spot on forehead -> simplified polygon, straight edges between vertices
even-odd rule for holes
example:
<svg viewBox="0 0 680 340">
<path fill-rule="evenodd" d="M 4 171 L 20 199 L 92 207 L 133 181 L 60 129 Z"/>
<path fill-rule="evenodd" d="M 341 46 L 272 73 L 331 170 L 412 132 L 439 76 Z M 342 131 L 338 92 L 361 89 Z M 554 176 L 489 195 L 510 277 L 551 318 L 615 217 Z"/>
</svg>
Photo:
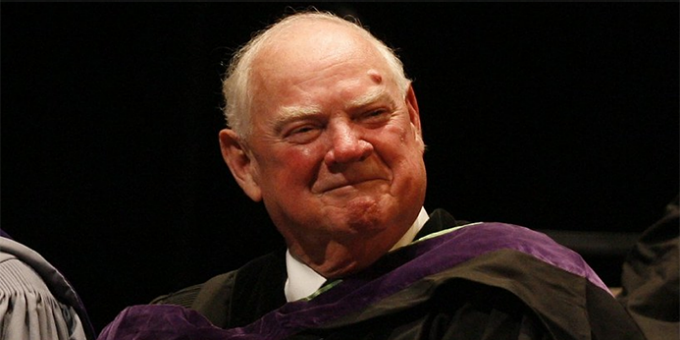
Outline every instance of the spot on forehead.
<svg viewBox="0 0 680 340">
<path fill-rule="evenodd" d="M 382 83 L 383 79 L 383 78 L 377 71 L 373 70 L 370 70 L 367 72 L 370 78 L 377 84 L 378 84 Z"/>
</svg>

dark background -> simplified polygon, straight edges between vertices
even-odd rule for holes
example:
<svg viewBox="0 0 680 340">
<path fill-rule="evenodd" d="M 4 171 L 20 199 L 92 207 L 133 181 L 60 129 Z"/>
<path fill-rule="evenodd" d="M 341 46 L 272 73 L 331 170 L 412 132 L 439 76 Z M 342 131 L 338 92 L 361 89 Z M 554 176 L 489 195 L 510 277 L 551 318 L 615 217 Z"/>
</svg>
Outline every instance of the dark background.
<svg viewBox="0 0 680 340">
<path fill-rule="evenodd" d="M 250 202 L 233 181 L 219 153 L 217 134 L 222 127 L 220 84 L 224 60 L 255 31 L 282 15 L 286 4 L 299 9 L 305 5 L 277 3 L 242 4 L 182 3 L 83 3 L 59 4 L 1 3 L 2 99 L 2 228 L 19 241 L 40 252 L 72 281 L 88 308 L 98 331 L 127 305 L 145 303 L 159 295 L 208 279 L 282 244 L 260 205 Z M 444 207 L 460 219 L 475 221 L 503 221 L 542 230 L 639 233 L 661 216 L 665 205 L 678 193 L 678 45 L 678 2 L 650 3 L 379 4 L 375 3 L 316 4 L 320 8 L 358 16 L 378 37 L 397 48 L 416 87 L 427 149 L 426 157 L 429 179 L 426 209 Z M 619 262 L 599 270 L 609 285 L 616 285 Z"/>
</svg>

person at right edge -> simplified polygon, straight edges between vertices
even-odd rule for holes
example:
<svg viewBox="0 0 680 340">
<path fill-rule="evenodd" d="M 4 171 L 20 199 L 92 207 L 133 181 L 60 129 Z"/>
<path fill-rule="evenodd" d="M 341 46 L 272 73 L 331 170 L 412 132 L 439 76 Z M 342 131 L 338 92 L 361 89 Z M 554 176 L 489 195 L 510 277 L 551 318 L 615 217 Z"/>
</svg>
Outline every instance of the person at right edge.
<svg viewBox="0 0 680 340">
<path fill-rule="evenodd" d="M 679 314 L 680 304 L 679 299 L 680 291 L 679 266 L 679 236 L 680 232 L 678 196 L 666 206 L 666 211 L 663 217 L 644 231 L 628 254 L 623 266 L 621 279 L 622 291 L 617 297 L 642 330 L 648 340 L 672 340 L 680 338 L 680 329 Z"/>
</svg>

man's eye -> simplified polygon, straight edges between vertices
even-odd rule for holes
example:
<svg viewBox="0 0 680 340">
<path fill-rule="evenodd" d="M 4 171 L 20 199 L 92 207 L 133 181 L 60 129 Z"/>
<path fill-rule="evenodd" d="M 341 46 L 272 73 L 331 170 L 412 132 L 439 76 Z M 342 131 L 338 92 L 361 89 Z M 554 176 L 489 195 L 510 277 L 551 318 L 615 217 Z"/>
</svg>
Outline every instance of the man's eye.
<svg viewBox="0 0 680 340">
<path fill-rule="evenodd" d="M 320 133 L 320 129 L 316 126 L 307 125 L 296 128 L 292 129 L 287 133 L 286 133 L 285 137 L 289 142 L 301 144 L 310 142 L 316 138 Z"/>
<path fill-rule="evenodd" d="M 375 110 L 369 111 L 362 115 L 360 119 L 366 122 L 371 123 L 377 123 L 385 121 L 389 116 L 389 110 L 380 109 L 379 110 Z"/>
<path fill-rule="evenodd" d="M 309 126 L 305 126 L 303 127 L 297 128 L 291 131 L 290 134 L 291 135 L 308 133 L 314 130 L 314 128 Z"/>
</svg>

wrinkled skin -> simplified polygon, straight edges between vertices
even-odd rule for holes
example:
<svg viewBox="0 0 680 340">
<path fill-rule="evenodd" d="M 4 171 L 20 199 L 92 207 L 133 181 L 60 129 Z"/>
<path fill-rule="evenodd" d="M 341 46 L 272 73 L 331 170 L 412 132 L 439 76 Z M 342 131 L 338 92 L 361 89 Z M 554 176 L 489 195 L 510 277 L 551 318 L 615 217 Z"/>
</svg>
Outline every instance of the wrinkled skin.
<svg viewBox="0 0 680 340">
<path fill-rule="evenodd" d="M 292 255 L 327 278 L 343 276 L 366 267 L 388 251 L 408 229 L 416 218 L 424 202 L 426 178 L 423 156 L 424 151 L 417 102 L 412 86 L 404 93 L 400 91 L 382 56 L 358 34 L 338 24 L 324 21 L 305 21 L 282 29 L 276 33 L 276 44 L 270 44 L 258 54 L 253 65 L 251 89 L 255 95 L 252 120 L 252 131 L 247 140 L 241 140 L 234 131 L 227 129 L 220 132 L 220 141 L 224 158 L 237 181 L 251 199 L 263 202 L 274 223 L 285 239 Z"/>
</svg>

